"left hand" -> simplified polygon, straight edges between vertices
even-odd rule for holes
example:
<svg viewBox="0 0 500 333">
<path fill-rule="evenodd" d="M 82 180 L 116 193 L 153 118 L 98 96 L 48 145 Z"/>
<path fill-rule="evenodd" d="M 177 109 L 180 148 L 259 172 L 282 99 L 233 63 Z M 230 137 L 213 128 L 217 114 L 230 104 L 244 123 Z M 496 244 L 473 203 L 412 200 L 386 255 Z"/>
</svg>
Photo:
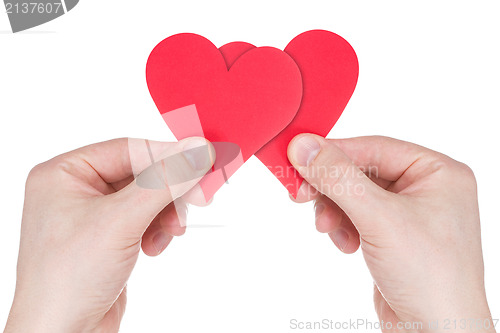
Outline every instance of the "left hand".
<svg viewBox="0 0 500 333">
<path fill-rule="evenodd" d="M 128 139 L 118 139 L 89 146 L 64 154 L 37 166 L 31 171 L 27 181 L 23 215 L 15 297 L 5 332 L 117 332 L 124 312 L 126 300 L 126 283 L 136 262 L 141 246 L 147 255 L 156 255 L 165 249 L 174 235 L 183 234 L 183 228 L 179 220 L 186 218 L 178 215 L 172 201 L 193 188 L 213 164 L 214 152 L 212 145 L 203 138 L 190 138 L 177 143 L 165 143 Z M 173 178 L 183 180 L 165 187 L 165 180 Z M 169 156 L 168 160 L 158 161 L 158 155 Z M 134 171 L 144 170 L 134 181 Z M 145 169 L 150 163 L 152 156 L 158 162 Z M 192 149 L 196 147 L 204 147 L 207 149 Z"/>
</svg>

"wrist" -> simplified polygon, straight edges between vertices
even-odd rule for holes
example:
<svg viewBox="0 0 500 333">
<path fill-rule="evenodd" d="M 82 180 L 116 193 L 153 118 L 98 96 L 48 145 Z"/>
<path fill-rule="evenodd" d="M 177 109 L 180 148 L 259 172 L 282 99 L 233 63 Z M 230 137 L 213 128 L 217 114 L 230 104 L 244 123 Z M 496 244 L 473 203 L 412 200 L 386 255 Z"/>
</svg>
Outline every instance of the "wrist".
<svg viewBox="0 0 500 333">
<path fill-rule="evenodd" d="M 428 298 L 426 302 L 419 307 L 420 311 L 414 312 L 415 316 L 406 317 L 407 321 L 420 323 L 421 327 L 417 332 L 428 333 L 444 332 L 469 333 L 496 332 L 497 321 L 492 318 L 484 290 L 484 288 L 479 288 L 475 289 L 470 287 L 460 292 L 448 293 L 432 299 Z"/>
<path fill-rule="evenodd" d="M 464 333 L 496 333 L 496 326 L 498 322 L 493 320 L 486 302 L 478 305 L 475 309 L 466 312 L 462 312 L 460 315 L 451 313 L 445 316 L 442 316 L 438 319 L 432 319 L 427 321 L 424 325 L 423 333 L 449 332 Z"/>
<path fill-rule="evenodd" d="M 83 321 L 79 322 L 75 320 L 71 320 L 66 311 L 58 311 L 49 304 L 36 305 L 34 302 L 26 302 L 18 298 L 15 298 L 7 321 L 4 333 L 34 332 L 41 333 L 48 333 L 87 332 L 92 332 L 86 326 Z"/>
<path fill-rule="evenodd" d="M 483 316 L 477 318 L 467 318 L 463 317 L 459 318 L 447 318 L 439 320 L 429 321 L 421 332 L 424 333 L 449 332 L 464 333 L 496 333 L 495 328 L 496 324 L 491 317 Z"/>
</svg>

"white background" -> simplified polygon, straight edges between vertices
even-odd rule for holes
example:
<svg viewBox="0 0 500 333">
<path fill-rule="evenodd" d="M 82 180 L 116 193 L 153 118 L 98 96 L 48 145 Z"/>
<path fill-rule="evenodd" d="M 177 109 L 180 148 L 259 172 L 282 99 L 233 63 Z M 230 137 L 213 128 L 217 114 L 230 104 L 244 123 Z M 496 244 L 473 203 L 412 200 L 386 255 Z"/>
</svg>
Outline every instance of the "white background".
<svg viewBox="0 0 500 333">
<path fill-rule="evenodd" d="M 470 165 L 475 171 L 479 186 L 487 290 L 493 317 L 500 318 L 500 270 L 498 263 L 500 224 L 499 189 L 500 36 L 499 1 L 421 1 L 417 2 L 385 1 L 205 1 L 101 1 L 81 0 L 77 7 L 62 17 L 25 33 L 11 34 L 6 14 L 0 13 L 0 140 L 2 189 L 0 195 L 0 327 L 4 326 L 15 287 L 15 273 L 25 177 L 33 165 L 66 151 L 91 143 L 118 137 L 140 137 L 158 140 L 173 140 L 173 136 L 162 120 L 148 92 L 145 80 L 145 64 L 150 51 L 163 38 L 179 32 L 194 32 L 206 36 L 218 46 L 237 40 L 283 48 L 297 34 L 317 27 L 339 33 L 350 42 L 358 54 L 360 65 L 359 83 L 352 99 L 330 137 L 344 137 L 378 134 L 411 141 L 438 150 Z M 338 321 L 360 318 L 377 320 L 372 303 L 372 282 L 360 252 L 353 255 L 340 254 L 327 236 L 315 232 L 312 204 L 293 204 L 283 187 L 256 158 L 251 158 L 218 194 L 210 208 L 191 208 L 189 219 L 192 223 L 222 224 L 220 228 L 190 228 L 185 236 L 174 240 L 164 254 L 157 258 L 140 257 L 129 284 L 129 301 L 121 332 L 289 332 L 289 319 L 312 321 L 326 318 Z"/>
</svg>

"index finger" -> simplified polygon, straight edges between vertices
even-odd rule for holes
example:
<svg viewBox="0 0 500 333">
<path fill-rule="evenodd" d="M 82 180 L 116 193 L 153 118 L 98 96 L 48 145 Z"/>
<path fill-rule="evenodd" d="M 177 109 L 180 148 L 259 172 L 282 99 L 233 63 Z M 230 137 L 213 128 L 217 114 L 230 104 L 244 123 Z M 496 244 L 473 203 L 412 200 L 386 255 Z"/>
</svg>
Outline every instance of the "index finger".
<svg viewBox="0 0 500 333">
<path fill-rule="evenodd" d="M 126 138 L 121 138 L 90 145 L 67 153 L 77 157 L 92 167 L 97 175 L 105 182 L 109 184 L 115 183 L 132 176 L 136 176 L 146 168 L 166 156 L 175 143 L 154 141 L 142 139 Z"/>
<path fill-rule="evenodd" d="M 370 175 L 393 182 L 397 181 L 416 161 L 426 156 L 441 155 L 441 154 L 424 147 L 408 142 L 387 137 L 379 136 L 367 136 L 344 139 L 331 139 L 353 162 L 357 166 L 364 172 Z"/>
</svg>

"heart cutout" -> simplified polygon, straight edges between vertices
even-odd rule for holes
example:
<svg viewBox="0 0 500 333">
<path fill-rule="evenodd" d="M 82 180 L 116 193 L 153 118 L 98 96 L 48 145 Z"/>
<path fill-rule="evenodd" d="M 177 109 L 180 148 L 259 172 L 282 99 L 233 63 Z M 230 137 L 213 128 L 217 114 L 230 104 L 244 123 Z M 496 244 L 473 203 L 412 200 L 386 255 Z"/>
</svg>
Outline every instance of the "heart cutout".
<svg viewBox="0 0 500 333">
<path fill-rule="evenodd" d="M 283 184 L 294 198 L 296 197 L 303 180 L 290 163 L 287 156 L 287 148 L 290 141 L 297 135 L 301 133 L 312 133 L 326 137 L 337 121 L 345 108 L 353 93 L 357 83 L 359 68 L 356 53 L 349 43 L 337 34 L 322 30 L 311 30 L 303 33 L 294 38 L 287 46 L 284 51 L 293 58 L 301 71 L 303 83 L 303 96 L 300 108 L 296 116 L 288 126 L 255 154 Z M 242 42 L 235 42 L 224 45 L 220 49 L 228 66 L 233 66 L 240 57 L 253 50 L 255 46 Z"/>
<path fill-rule="evenodd" d="M 148 59 L 146 73 L 148 87 L 155 104 L 175 136 L 179 140 L 189 136 L 203 136 L 212 142 L 225 143 L 236 145 L 241 149 L 241 156 L 228 167 L 220 164 L 223 156 L 235 153 L 233 148 L 224 151 L 225 144 L 214 144 L 217 156 L 214 171 L 203 178 L 200 184 L 208 201 L 222 185 L 241 165 L 286 127 L 292 120 L 298 111 L 302 97 L 302 78 L 299 68 L 289 55 L 279 49 L 268 47 L 255 48 L 239 55 L 229 70 L 221 53 L 207 38 L 194 34 L 178 34 L 165 39 L 154 48 Z"/>
</svg>

